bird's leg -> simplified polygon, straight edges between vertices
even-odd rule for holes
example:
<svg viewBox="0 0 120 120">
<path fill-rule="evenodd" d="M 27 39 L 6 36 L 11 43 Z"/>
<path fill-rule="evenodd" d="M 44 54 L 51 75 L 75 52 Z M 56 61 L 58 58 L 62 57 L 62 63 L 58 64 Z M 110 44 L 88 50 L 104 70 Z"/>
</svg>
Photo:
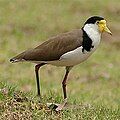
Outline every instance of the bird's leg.
<svg viewBox="0 0 120 120">
<path fill-rule="evenodd" d="M 69 71 L 69 67 L 66 67 L 66 72 L 64 78 L 62 82 L 62 85 L 64 97 L 65 100 L 67 98 L 66 87 L 66 83 L 68 75 L 70 70 Z"/>
<path fill-rule="evenodd" d="M 64 96 L 64 100 L 62 104 L 58 105 L 58 108 L 57 106 L 56 111 L 58 111 L 62 110 L 65 105 L 67 102 L 67 98 L 66 85 L 67 78 L 70 71 L 72 67 L 70 66 L 68 67 L 66 67 L 66 72 L 63 80 L 62 83 L 63 92 Z"/>
<path fill-rule="evenodd" d="M 38 72 L 40 67 L 46 64 L 44 63 L 40 63 L 42 64 L 37 64 L 35 67 L 35 71 L 37 84 L 37 88 L 38 94 L 37 92 L 38 96 L 41 96 L 40 91 L 40 86 L 39 77 L 39 73 Z"/>
</svg>

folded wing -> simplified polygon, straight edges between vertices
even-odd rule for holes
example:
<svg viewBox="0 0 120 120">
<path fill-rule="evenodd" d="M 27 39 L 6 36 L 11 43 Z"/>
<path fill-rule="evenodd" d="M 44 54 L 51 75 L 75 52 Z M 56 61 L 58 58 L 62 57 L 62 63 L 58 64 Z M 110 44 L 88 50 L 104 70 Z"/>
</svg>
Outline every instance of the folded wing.
<svg viewBox="0 0 120 120">
<path fill-rule="evenodd" d="M 53 37 L 49 39 L 40 45 L 33 49 L 27 50 L 16 56 L 9 61 L 13 62 L 16 62 L 24 60 L 29 61 L 50 61 L 59 60 L 60 57 L 65 53 L 73 50 L 82 45 L 82 31 L 78 29 L 76 30 L 74 30 L 70 32 L 60 34 L 60 35 Z"/>
</svg>

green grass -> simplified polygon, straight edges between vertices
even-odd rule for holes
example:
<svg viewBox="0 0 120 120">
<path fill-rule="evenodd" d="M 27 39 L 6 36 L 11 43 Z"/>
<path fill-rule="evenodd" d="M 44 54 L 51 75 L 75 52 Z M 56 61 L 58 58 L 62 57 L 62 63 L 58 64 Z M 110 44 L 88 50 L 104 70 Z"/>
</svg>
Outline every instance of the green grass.
<svg viewBox="0 0 120 120">
<path fill-rule="evenodd" d="M 119 0 L 97 0 L 99 1 L 91 0 L 50 0 L 35 0 L 37 1 L 31 0 L 0 0 L 0 119 L 7 120 L 5 119 L 9 119 L 13 120 L 15 116 L 18 120 L 22 114 L 24 120 L 31 119 L 40 120 L 46 119 L 82 120 L 120 120 L 120 87 L 120 57 L 119 53 L 120 49 L 120 40 L 119 36 L 120 26 L 119 22 L 120 20 L 120 4 Z M 49 110 L 46 105 L 47 102 L 55 102 L 59 103 L 62 102 L 62 96 L 61 81 L 63 77 L 64 73 L 64 69 L 59 67 L 49 66 L 51 65 L 45 66 L 41 69 L 41 83 L 42 101 L 36 96 L 36 87 L 34 69 L 34 64 L 29 63 L 25 63 L 13 64 L 9 63 L 9 59 L 20 52 L 25 50 L 36 46 L 48 38 L 63 32 L 69 31 L 77 28 L 81 28 L 84 22 L 88 17 L 94 15 L 99 15 L 104 16 L 107 20 L 109 27 L 113 33 L 112 37 L 106 34 L 103 34 L 102 41 L 97 51 L 85 62 L 73 68 L 70 73 L 67 87 L 68 95 L 68 106 L 64 110 L 59 113 Z"/>
</svg>

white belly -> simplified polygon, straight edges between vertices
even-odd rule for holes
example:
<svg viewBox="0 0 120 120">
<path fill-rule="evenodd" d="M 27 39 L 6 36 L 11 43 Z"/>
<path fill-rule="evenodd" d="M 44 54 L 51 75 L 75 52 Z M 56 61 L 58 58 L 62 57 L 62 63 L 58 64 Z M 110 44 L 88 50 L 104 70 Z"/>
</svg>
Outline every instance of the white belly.
<svg viewBox="0 0 120 120">
<path fill-rule="evenodd" d="M 53 61 L 49 61 L 46 63 L 51 64 L 57 66 L 73 66 L 79 64 L 84 61 L 94 52 L 96 48 L 93 48 L 90 52 L 84 51 L 84 53 L 82 52 L 82 48 L 84 47 L 80 46 L 82 47 L 79 47 L 76 49 L 72 51 L 66 53 L 61 56 L 59 60 Z"/>
</svg>

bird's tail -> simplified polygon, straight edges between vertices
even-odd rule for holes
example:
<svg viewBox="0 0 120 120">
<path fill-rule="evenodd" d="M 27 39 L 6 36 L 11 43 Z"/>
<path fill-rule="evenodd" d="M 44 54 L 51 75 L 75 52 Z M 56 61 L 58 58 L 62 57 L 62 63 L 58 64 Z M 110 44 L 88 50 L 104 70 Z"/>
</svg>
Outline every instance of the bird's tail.
<svg viewBox="0 0 120 120">
<path fill-rule="evenodd" d="M 25 61 L 24 60 L 24 58 L 25 52 L 22 52 L 22 53 L 10 59 L 11 64 L 12 63 Z"/>
</svg>

